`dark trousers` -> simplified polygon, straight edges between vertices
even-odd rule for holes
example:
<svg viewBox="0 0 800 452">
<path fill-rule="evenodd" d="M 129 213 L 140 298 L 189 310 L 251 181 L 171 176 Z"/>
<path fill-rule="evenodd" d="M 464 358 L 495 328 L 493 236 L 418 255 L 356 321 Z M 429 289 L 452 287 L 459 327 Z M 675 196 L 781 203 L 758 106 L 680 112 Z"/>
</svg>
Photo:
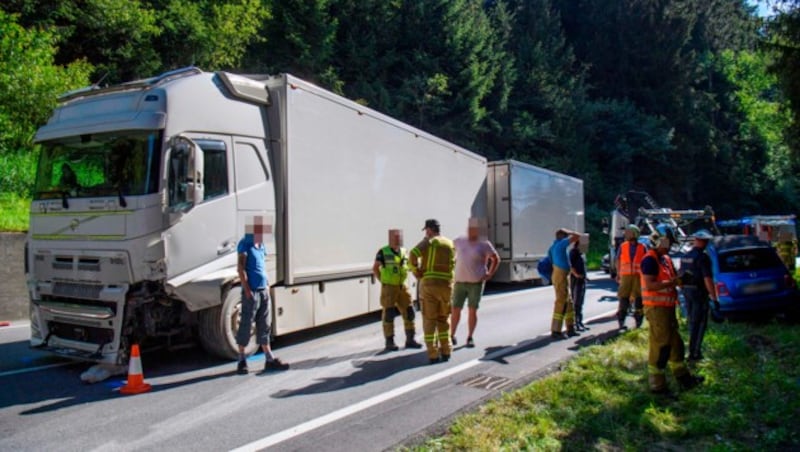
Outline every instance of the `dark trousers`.
<svg viewBox="0 0 800 452">
<path fill-rule="evenodd" d="M 586 282 L 585 278 L 577 278 L 571 275 L 570 274 L 569 282 L 570 286 L 569 287 L 570 295 L 574 305 L 575 313 L 575 323 L 582 326 L 583 316 L 582 312 L 584 303 L 586 286 Z"/>
<path fill-rule="evenodd" d="M 265 345 L 270 343 L 271 322 L 271 300 L 265 288 L 252 291 L 253 297 L 249 299 L 244 296 L 244 290 L 242 293 L 241 314 L 239 327 L 236 336 L 237 344 L 245 348 L 250 341 L 253 323 L 255 323 L 255 333 L 256 342 L 260 345 Z"/>
<path fill-rule="evenodd" d="M 692 288 L 684 288 L 683 291 L 686 302 L 689 334 L 689 358 L 698 358 L 702 356 L 701 349 L 702 343 L 708 322 L 709 308 L 709 299 L 705 291 Z"/>
</svg>

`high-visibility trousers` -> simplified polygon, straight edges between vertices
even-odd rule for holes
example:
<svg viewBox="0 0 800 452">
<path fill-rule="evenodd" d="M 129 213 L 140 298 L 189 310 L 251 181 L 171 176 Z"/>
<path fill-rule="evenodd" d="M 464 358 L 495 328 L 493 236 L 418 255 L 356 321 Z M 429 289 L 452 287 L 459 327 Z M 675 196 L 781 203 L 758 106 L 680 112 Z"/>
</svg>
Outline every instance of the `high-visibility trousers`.
<svg viewBox="0 0 800 452">
<path fill-rule="evenodd" d="M 674 376 L 679 378 L 689 373 L 684 361 L 685 346 L 679 332 L 675 306 L 670 307 L 652 306 L 645 305 L 644 312 L 649 324 L 649 342 L 648 369 L 650 390 L 659 391 L 666 389 L 666 368 L 668 363 Z"/>
<path fill-rule="evenodd" d="M 405 285 L 392 285 L 384 284 L 381 288 L 381 294 L 380 299 L 382 310 L 382 319 L 384 336 L 388 338 L 394 336 L 394 323 L 395 316 L 399 314 L 403 320 L 405 330 L 407 335 L 413 338 L 415 328 L 414 323 L 414 312 L 411 306 L 411 295 Z"/>
<path fill-rule="evenodd" d="M 422 308 L 424 341 L 429 359 L 437 359 L 440 355 L 449 356 L 452 352 L 452 347 L 450 341 L 450 326 L 451 300 L 453 285 L 452 281 L 433 278 L 423 278 L 420 284 L 420 300 Z"/>
<path fill-rule="evenodd" d="M 551 281 L 554 287 L 556 297 L 551 326 L 551 332 L 556 333 L 560 333 L 565 322 L 568 330 L 573 329 L 575 316 L 574 307 L 572 301 L 569 296 L 568 289 L 568 271 L 554 265 Z"/>
</svg>

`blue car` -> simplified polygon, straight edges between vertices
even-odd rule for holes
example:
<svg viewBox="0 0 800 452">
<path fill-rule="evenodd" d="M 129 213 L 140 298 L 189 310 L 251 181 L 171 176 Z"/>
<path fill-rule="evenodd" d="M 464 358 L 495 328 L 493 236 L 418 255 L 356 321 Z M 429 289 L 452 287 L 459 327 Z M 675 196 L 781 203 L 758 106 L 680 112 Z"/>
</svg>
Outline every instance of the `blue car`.
<svg viewBox="0 0 800 452">
<path fill-rule="evenodd" d="M 743 317 L 764 314 L 784 313 L 795 315 L 800 305 L 797 286 L 793 278 L 771 245 L 752 236 L 736 235 L 726 235 L 713 238 L 706 249 L 711 259 L 715 282 L 720 302 L 711 306 L 711 316 L 713 320 L 720 321 L 729 317 L 739 316 Z"/>
</svg>

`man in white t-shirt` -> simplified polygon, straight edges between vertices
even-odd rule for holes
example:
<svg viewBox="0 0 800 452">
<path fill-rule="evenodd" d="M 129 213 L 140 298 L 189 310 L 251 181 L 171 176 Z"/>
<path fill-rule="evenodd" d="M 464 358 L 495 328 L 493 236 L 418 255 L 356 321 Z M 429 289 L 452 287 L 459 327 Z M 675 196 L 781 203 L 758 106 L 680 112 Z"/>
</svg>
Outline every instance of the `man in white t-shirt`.
<svg viewBox="0 0 800 452">
<path fill-rule="evenodd" d="M 473 335 L 477 322 L 477 313 L 485 282 L 491 279 L 497 270 L 500 261 L 498 253 L 490 242 L 486 238 L 487 234 L 486 219 L 472 218 L 469 221 L 467 235 L 456 238 L 454 244 L 456 256 L 455 273 L 455 282 L 452 298 L 451 327 L 451 337 L 453 345 L 457 343 L 455 333 L 460 320 L 461 312 L 466 300 L 468 307 L 468 333 L 466 347 L 474 347 Z"/>
</svg>

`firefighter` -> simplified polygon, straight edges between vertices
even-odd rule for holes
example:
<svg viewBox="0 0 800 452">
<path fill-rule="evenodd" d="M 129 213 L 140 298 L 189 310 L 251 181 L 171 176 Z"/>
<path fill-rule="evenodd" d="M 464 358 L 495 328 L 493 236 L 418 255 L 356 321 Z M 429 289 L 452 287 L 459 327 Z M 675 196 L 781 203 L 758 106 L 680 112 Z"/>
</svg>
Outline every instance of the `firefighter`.
<svg viewBox="0 0 800 452">
<path fill-rule="evenodd" d="M 641 281 L 644 312 L 649 324 L 649 334 L 648 379 L 651 392 L 657 394 L 668 394 L 669 390 L 667 385 L 665 372 L 668 362 L 674 376 L 682 389 L 688 390 L 702 383 L 703 377 L 692 375 L 684 361 L 684 344 L 679 333 L 676 309 L 678 302 L 677 288 L 678 279 L 671 261 L 667 255 L 670 245 L 669 238 L 663 237 L 657 241 L 655 248 L 647 252 L 641 263 Z"/>
<path fill-rule="evenodd" d="M 709 241 L 713 236 L 708 230 L 699 230 L 693 235 L 694 243 L 693 247 L 681 260 L 680 281 L 683 294 L 685 298 L 689 330 L 689 361 L 702 360 L 701 346 L 708 321 L 709 301 L 716 302 L 717 298 L 716 290 L 713 279 L 712 267 L 710 258 L 705 251 Z"/>
<path fill-rule="evenodd" d="M 406 250 L 402 246 L 403 239 L 401 229 L 389 229 L 388 234 L 388 244 L 378 251 L 372 270 L 375 276 L 381 283 L 381 292 L 380 299 L 382 310 L 382 321 L 385 340 L 385 351 L 395 351 L 399 349 L 394 340 L 394 321 L 397 314 L 402 317 L 405 329 L 406 341 L 405 348 L 421 348 L 421 344 L 415 341 L 414 310 L 411 304 L 411 296 L 406 285 L 406 280 L 408 271 L 406 254 Z"/>
<path fill-rule="evenodd" d="M 630 306 L 631 298 L 634 298 L 634 310 L 633 314 L 636 327 L 640 328 L 643 318 L 643 311 L 640 280 L 640 266 L 647 250 L 646 246 L 639 242 L 640 229 L 634 225 L 629 225 L 624 232 L 625 240 L 621 245 L 617 254 L 618 258 L 617 268 L 618 296 L 619 301 L 617 315 L 620 330 L 625 328 L 625 322 Z"/>
<path fill-rule="evenodd" d="M 452 350 L 450 339 L 450 331 L 449 318 L 451 311 L 451 300 L 454 277 L 454 258 L 455 254 L 453 242 L 449 239 L 440 235 L 440 223 L 434 219 L 427 219 L 424 226 L 425 238 L 411 250 L 409 257 L 410 267 L 420 282 L 420 299 L 422 307 L 424 340 L 430 364 L 449 361 Z"/>
</svg>

